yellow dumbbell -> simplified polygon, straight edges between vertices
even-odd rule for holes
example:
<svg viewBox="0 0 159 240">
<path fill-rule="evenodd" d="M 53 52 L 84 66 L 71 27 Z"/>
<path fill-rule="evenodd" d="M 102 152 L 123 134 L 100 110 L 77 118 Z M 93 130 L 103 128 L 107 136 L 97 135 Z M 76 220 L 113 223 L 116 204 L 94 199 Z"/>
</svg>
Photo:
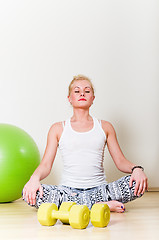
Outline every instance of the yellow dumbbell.
<svg viewBox="0 0 159 240">
<path fill-rule="evenodd" d="M 56 204 L 52 203 L 45 203 L 40 206 L 38 210 L 38 221 L 39 221 L 41 225 L 50 226 L 54 225 L 58 219 L 62 222 L 68 224 L 70 224 L 72 228 L 82 229 L 87 227 L 89 223 L 90 217 L 90 213 L 88 207 L 85 205 L 76 205 L 76 203 L 72 202 L 63 202 L 60 207 L 59 212 Z"/>
<path fill-rule="evenodd" d="M 107 226 L 110 220 L 110 210 L 108 205 L 106 204 L 94 204 L 91 209 L 90 216 L 92 225 L 96 227 L 102 227 L 102 228 Z"/>
<path fill-rule="evenodd" d="M 91 218 L 91 222 L 93 226 L 98 227 L 105 227 L 108 225 L 110 218 L 110 210 L 107 204 L 94 204 L 90 212 L 88 208 L 86 205 L 76 205 L 76 203 L 72 202 L 63 202 L 60 207 L 59 212 L 57 206 L 53 203 L 47 203 L 43 204 L 39 207 L 38 214 L 38 221 L 39 221 L 41 225 L 50 226 L 54 225 L 59 218 L 62 223 L 70 224 L 73 228 L 82 229 L 87 227 L 89 223 L 90 218 Z"/>
</svg>

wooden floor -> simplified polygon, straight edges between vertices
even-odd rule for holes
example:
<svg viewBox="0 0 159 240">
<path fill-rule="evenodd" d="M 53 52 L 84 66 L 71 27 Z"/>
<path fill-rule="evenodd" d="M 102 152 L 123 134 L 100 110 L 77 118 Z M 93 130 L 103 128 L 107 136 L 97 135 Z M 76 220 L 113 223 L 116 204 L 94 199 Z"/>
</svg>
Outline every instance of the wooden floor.
<svg viewBox="0 0 159 240">
<path fill-rule="evenodd" d="M 109 225 L 105 228 L 96 228 L 89 224 L 87 228 L 83 230 L 73 229 L 68 225 L 63 225 L 59 220 L 55 226 L 47 227 L 41 226 L 37 220 L 37 210 L 26 205 L 27 204 L 20 199 L 12 203 L 0 204 L 0 239 L 8 240 L 8 239 L 12 240 L 27 239 L 41 239 L 39 240 L 55 239 L 62 240 L 60 239 L 79 240 L 110 240 L 114 239 L 119 240 L 132 240 L 130 239 L 136 240 L 140 239 L 148 240 L 146 239 L 159 240 L 159 192 L 147 192 L 142 198 L 126 204 L 126 212 L 122 214 L 116 213 L 111 213 L 111 219 Z"/>
</svg>

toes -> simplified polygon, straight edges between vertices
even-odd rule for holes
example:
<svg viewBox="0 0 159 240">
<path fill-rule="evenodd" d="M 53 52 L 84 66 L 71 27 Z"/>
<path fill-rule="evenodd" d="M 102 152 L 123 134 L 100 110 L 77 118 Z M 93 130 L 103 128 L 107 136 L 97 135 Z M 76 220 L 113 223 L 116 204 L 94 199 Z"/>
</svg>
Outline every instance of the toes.
<svg viewBox="0 0 159 240">
<path fill-rule="evenodd" d="M 123 204 L 121 207 L 121 212 L 125 212 L 125 208 Z"/>
<path fill-rule="evenodd" d="M 125 208 L 118 207 L 116 210 L 118 213 L 124 213 L 125 212 Z"/>
</svg>

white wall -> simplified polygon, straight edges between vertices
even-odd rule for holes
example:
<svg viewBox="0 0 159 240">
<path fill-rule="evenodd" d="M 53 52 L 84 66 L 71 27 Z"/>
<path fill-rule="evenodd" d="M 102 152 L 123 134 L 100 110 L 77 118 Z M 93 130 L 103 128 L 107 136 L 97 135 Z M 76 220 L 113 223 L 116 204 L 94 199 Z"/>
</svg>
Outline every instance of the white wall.
<svg viewBox="0 0 159 240">
<path fill-rule="evenodd" d="M 73 113 L 67 99 L 67 88 L 73 76 L 81 73 L 86 75 L 92 79 L 96 90 L 96 99 L 90 113 L 98 118 L 110 121 L 115 127 L 120 145 L 126 157 L 133 162 L 144 166 L 149 179 L 149 187 L 159 187 L 159 176 L 158 172 L 159 166 L 158 129 L 159 112 L 158 95 L 159 89 L 157 64 L 159 59 L 158 45 L 159 39 L 159 30 L 158 15 L 159 5 L 157 0 L 114 0 L 110 1 L 104 0 L 24 0 L 4 0 L 0 0 L 0 107 L 1 111 L 0 122 L 4 122 L 14 124 L 26 130 L 35 140 L 42 156 L 45 148 L 47 133 L 52 123 L 66 119 Z M 106 149 L 105 158 L 105 168 L 108 182 L 114 180 L 123 175 L 115 167 Z M 55 184 L 59 182 L 62 166 L 60 154 L 58 152 L 52 172 L 45 182 Z"/>
</svg>

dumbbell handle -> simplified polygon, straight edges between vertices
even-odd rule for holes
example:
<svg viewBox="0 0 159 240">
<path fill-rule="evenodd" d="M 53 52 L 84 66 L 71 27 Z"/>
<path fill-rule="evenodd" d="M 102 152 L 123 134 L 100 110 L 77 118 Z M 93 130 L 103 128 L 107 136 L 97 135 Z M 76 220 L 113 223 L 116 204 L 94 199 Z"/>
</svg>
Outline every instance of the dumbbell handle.
<svg viewBox="0 0 159 240">
<path fill-rule="evenodd" d="M 62 212 L 53 210 L 52 213 L 52 218 L 58 219 L 64 221 L 68 222 L 69 218 L 69 212 L 67 211 L 60 211 Z"/>
</svg>

